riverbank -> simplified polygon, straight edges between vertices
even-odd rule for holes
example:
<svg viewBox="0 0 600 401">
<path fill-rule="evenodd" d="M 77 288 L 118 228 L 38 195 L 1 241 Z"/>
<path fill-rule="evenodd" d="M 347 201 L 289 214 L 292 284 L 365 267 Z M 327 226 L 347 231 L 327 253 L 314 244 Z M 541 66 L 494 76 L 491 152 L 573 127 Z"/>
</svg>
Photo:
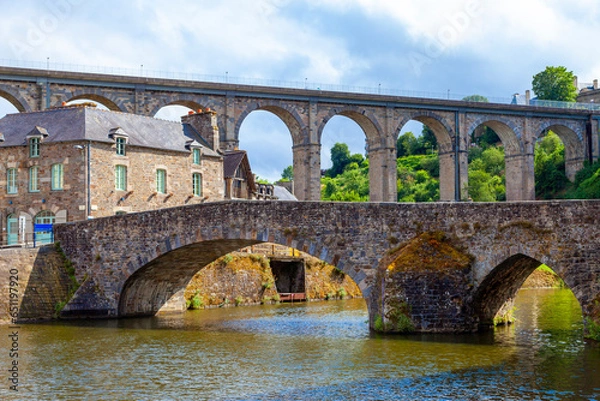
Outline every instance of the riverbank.
<svg viewBox="0 0 600 401">
<path fill-rule="evenodd" d="M 525 289 L 540 288 L 566 288 L 566 285 L 562 279 L 551 269 L 547 265 L 542 265 L 534 271 L 527 279 L 521 288 Z"/>
<path fill-rule="evenodd" d="M 280 296 L 277 287 L 277 278 L 273 273 L 271 266 L 271 260 L 281 260 L 300 261 L 304 264 L 305 280 L 304 285 L 306 300 L 321 300 L 355 298 L 361 298 L 362 294 L 359 288 L 353 280 L 337 268 L 309 255 L 296 252 L 292 258 L 290 251 L 280 249 L 280 254 L 288 256 L 270 257 L 263 254 L 243 252 L 234 252 L 226 255 L 200 270 L 189 283 L 184 295 L 189 308 L 194 309 L 214 307 L 249 305 L 276 303 L 280 301 Z"/>
</svg>

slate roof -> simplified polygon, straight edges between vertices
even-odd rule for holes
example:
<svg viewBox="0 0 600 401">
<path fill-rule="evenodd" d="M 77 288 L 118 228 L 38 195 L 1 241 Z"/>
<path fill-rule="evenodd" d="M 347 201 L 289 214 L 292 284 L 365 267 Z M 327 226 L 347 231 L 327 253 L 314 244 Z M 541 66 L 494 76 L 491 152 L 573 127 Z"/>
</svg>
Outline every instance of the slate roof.
<svg viewBox="0 0 600 401">
<path fill-rule="evenodd" d="M 278 200 L 297 201 L 298 199 L 284 187 L 282 186 L 274 185 L 274 195 Z"/>
<path fill-rule="evenodd" d="M 236 150 L 234 151 L 226 151 L 223 156 L 224 156 L 224 178 L 234 178 L 236 171 L 246 156 L 246 152 L 241 150 Z"/>
<path fill-rule="evenodd" d="M 185 152 L 189 152 L 188 144 L 195 141 L 202 146 L 204 155 L 220 157 L 218 153 L 209 148 L 196 131 L 186 124 L 127 113 L 117 112 L 87 107 L 64 107 L 38 112 L 9 114 L 0 120 L 0 133 L 4 138 L 4 142 L 0 142 L 0 148 L 4 147 L 26 145 L 26 138 L 36 127 L 45 129 L 49 135 L 44 139 L 44 143 L 52 142 L 85 141 L 112 143 L 115 141 L 108 136 L 118 128 L 128 136 L 128 146 L 137 146 L 149 148 Z"/>
<path fill-rule="evenodd" d="M 223 152 L 223 157 L 224 179 L 235 178 L 236 171 L 243 163 L 246 167 L 246 170 L 248 173 L 246 180 L 251 190 L 254 190 L 256 186 L 252 172 L 247 155 L 246 151 L 242 150 L 232 150 Z"/>
</svg>

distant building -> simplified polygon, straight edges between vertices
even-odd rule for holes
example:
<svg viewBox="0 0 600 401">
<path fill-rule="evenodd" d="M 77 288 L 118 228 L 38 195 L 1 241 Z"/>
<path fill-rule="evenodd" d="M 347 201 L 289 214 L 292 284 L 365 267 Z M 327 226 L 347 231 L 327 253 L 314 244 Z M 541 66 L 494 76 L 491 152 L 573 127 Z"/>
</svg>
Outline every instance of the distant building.
<svg viewBox="0 0 600 401">
<path fill-rule="evenodd" d="M 18 244 L 32 241 L 35 227 L 51 224 L 224 199 L 223 157 L 218 151 L 219 138 L 216 126 L 216 116 L 213 112 L 193 113 L 182 118 L 182 123 L 167 121 L 131 114 L 101 110 L 88 107 L 63 107 L 40 112 L 12 114 L 0 119 L 0 224 L 3 244 Z M 49 240 L 47 230 L 37 234 L 38 240 Z M 242 176 L 252 176 L 248 163 Z M 240 188 L 253 188 L 253 180 Z"/>
<path fill-rule="evenodd" d="M 593 103 L 600 103 L 600 89 L 598 84 L 598 80 L 596 78 L 591 85 L 586 85 L 582 88 L 580 90 L 577 100 L 578 102 Z"/>
</svg>

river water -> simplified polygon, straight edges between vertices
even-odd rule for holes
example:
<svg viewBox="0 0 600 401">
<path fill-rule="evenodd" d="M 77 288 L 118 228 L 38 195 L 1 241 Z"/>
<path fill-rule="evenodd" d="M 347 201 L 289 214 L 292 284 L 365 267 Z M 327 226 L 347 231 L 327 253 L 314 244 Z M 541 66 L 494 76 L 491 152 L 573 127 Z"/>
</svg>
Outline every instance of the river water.
<svg viewBox="0 0 600 401">
<path fill-rule="evenodd" d="M 521 290 L 517 299 L 516 324 L 490 333 L 466 335 L 388 336 L 373 335 L 368 330 L 366 306 L 363 300 L 353 300 L 193 311 L 185 314 L 136 319 L 84 322 L 75 321 L 21 326 L 19 330 L 19 392 L 10 391 L 6 378 L 0 392 L 0 399 L 31 400 L 600 400 L 600 346 L 583 342 L 581 313 L 578 303 L 569 290 Z M 10 368 L 7 345 L 3 340 L 0 361 Z"/>
</svg>

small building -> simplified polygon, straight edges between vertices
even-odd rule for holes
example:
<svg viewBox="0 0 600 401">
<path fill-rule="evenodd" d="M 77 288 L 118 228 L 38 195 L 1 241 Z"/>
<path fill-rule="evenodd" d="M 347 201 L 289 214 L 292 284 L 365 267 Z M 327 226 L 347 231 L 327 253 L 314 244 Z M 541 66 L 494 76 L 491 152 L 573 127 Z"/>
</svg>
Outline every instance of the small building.
<svg viewBox="0 0 600 401">
<path fill-rule="evenodd" d="M 0 224 L 3 244 L 31 243 L 35 226 L 41 227 L 40 237 L 49 241 L 47 227 L 52 224 L 224 199 L 223 156 L 218 152 L 219 138 L 215 113 L 208 111 L 185 116 L 180 123 L 131 114 L 97 109 L 92 107 L 75 107 L 71 106 L 30 113 L 9 114 L 0 120 Z M 239 187 L 236 197 L 242 197 L 243 191 L 253 189 L 254 182 L 250 180 Z M 244 168 L 249 168 L 246 156 L 239 164 Z M 233 177 L 240 180 L 248 174 L 245 169 L 243 175 Z"/>
<path fill-rule="evenodd" d="M 233 150 L 223 152 L 224 195 L 226 199 L 256 199 L 257 187 L 250 166 L 249 160 L 246 152 L 242 150 Z"/>
</svg>

